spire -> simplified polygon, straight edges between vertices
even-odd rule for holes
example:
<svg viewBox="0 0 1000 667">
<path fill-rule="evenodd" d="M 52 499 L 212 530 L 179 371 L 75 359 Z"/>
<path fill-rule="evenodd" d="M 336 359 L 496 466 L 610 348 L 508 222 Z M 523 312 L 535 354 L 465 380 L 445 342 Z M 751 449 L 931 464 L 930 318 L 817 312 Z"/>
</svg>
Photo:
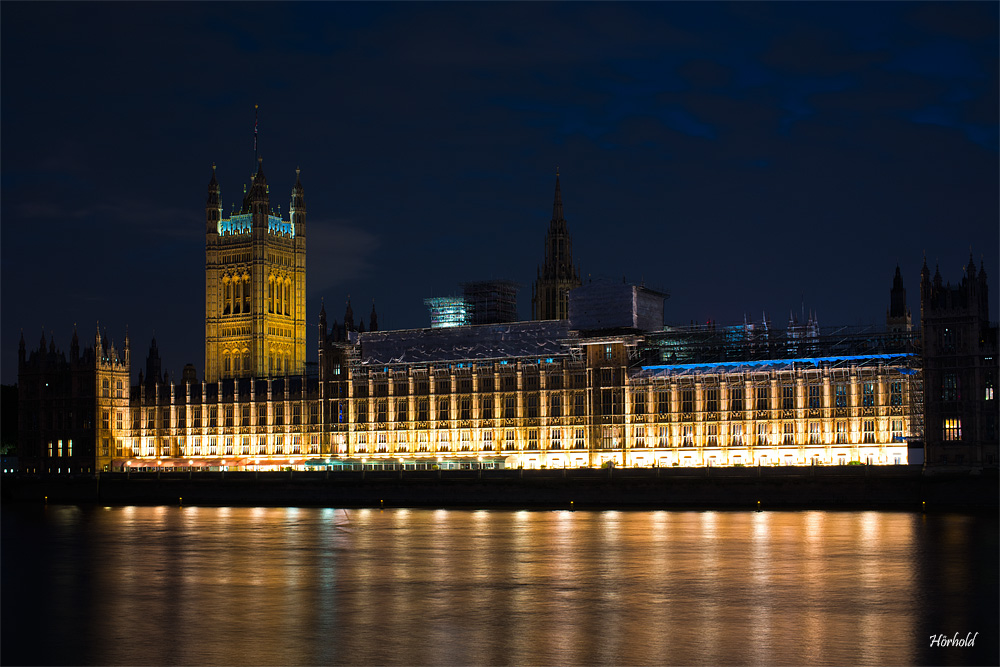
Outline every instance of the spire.
<svg viewBox="0 0 1000 667">
<path fill-rule="evenodd" d="M 563 207 L 560 184 L 559 171 L 557 167 L 553 209 L 552 222 L 564 222 L 563 213 Z"/>
<path fill-rule="evenodd" d="M 369 331 L 374 332 L 378 330 L 378 322 L 377 315 L 375 307 L 374 299 L 373 299 L 371 312 L 370 317 L 370 322 Z"/>
<path fill-rule="evenodd" d="M 79 358 L 79 338 L 75 322 L 74 327 L 70 350 L 71 359 L 75 361 Z"/>
<path fill-rule="evenodd" d="M 304 236 L 306 229 L 306 206 L 304 196 L 304 189 L 301 182 L 300 175 L 301 171 L 297 166 L 296 171 L 296 180 L 291 192 L 291 198 L 289 210 L 289 221 L 293 225 L 295 236 Z"/>
<path fill-rule="evenodd" d="M 321 348 L 327 337 L 327 324 L 325 308 L 325 304 L 321 297 L 321 309 L 319 315 L 319 320 L 318 324 L 319 328 L 319 340 Z"/>
<path fill-rule="evenodd" d="M 348 295 L 347 302 L 347 306 L 345 311 L 344 320 L 345 333 L 348 331 L 355 331 L 353 312 L 351 305 L 350 298 Z"/>
<path fill-rule="evenodd" d="M 306 209 L 304 199 L 304 189 L 301 182 L 300 176 L 301 170 L 297 166 L 296 171 L 296 181 L 292 189 L 292 197 L 290 206 L 290 210 L 293 211 L 299 210 L 304 212 Z"/>
<path fill-rule="evenodd" d="M 572 263 L 572 240 L 568 231 L 563 209 L 560 175 L 557 168 L 553 205 L 553 214 L 545 239 L 545 251 L 543 264 L 537 270 L 537 276 L 532 288 L 532 318 L 536 320 L 545 319 L 566 319 L 568 315 L 568 291 L 580 285 L 579 271 Z"/>
<path fill-rule="evenodd" d="M 208 186 L 208 205 L 219 204 L 219 200 L 218 196 L 220 192 L 220 188 L 217 179 L 216 169 L 217 169 L 216 165 L 213 161 L 212 166 L 212 173 L 209 185 Z"/>
<path fill-rule="evenodd" d="M 262 166 L 262 157 L 257 157 L 258 169 L 252 180 L 251 185 L 244 198 L 241 213 L 245 214 L 262 212 L 266 214 L 270 211 L 269 198 L 269 192 Z"/>
</svg>

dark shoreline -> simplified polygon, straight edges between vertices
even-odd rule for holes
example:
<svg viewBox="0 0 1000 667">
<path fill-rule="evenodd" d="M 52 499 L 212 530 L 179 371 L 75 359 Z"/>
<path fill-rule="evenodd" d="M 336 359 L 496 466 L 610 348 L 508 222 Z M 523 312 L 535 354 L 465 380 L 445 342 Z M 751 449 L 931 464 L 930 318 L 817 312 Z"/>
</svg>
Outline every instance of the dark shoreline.
<svg viewBox="0 0 1000 667">
<path fill-rule="evenodd" d="M 258 506 L 417 507 L 560 509 L 861 509 L 997 511 L 1000 506 L 1000 486 L 997 471 L 924 471 L 916 467 L 843 466 L 839 467 L 556 470 L 485 470 L 308 472 L 106 473 L 99 475 L 4 475 L 1 487 L 3 502 L 47 502 L 52 504 Z"/>
</svg>

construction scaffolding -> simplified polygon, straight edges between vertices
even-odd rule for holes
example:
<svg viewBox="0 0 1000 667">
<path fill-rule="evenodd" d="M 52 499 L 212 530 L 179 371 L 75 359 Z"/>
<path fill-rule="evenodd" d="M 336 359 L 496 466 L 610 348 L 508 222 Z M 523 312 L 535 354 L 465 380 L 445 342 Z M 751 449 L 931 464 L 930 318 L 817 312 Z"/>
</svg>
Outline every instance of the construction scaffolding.
<svg viewBox="0 0 1000 667">
<path fill-rule="evenodd" d="M 498 279 L 494 280 L 469 282 L 462 284 L 465 302 L 468 310 L 468 324 L 497 324 L 517 321 L 517 306 L 516 301 L 519 285 L 513 281 Z"/>
</svg>

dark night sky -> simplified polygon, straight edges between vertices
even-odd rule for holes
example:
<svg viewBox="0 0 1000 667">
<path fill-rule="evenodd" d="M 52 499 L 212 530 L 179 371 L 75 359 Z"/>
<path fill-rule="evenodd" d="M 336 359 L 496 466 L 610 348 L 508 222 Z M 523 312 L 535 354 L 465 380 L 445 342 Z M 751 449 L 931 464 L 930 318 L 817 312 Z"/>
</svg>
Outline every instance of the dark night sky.
<svg viewBox="0 0 1000 667">
<path fill-rule="evenodd" d="M 996 319 L 998 260 L 998 5 L 994 3 L 497 4 L 1 3 L 0 118 L 2 137 L 0 381 L 16 382 L 18 337 L 22 328 L 30 350 L 43 330 L 67 350 L 75 322 L 86 345 L 99 322 L 119 342 L 129 328 L 136 374 L 155 330 L 165 369 L 176 375 L 186 361 L 204 365 L 204 206 L 213 162 L 217 163 L 225 213 L 239 202 L 253 164 L 253 104 L 260 104 L 260 148 L 274 206 L 286 213 L 296 165 L 301 167 L 308 209 L 308 355 L 315 359 L 315 325 L 322 297 L 331 318 L 342 319 L 345 297 L 366 315 L 374 298 L 383 329 L 428 326 L 423 297 L 455 293 L 462 281 L 497 277 L 521 282 L 519 315 L 530 317 L 530 294 L 551 211 L 555 169 L 560 169 L 566 214 L 581 275 L 641 281 L 670 290 L 666 322 L 759 320 L 764 310 L 781 326 L 791 310 L 817 310 L 821 325 L 883 322 L 896 262 L 902 267 L 910 308 L 919 313 L 918 277 L 923 254 L 954 284 L 971 252 L 985 260 Z"/>
</svg>

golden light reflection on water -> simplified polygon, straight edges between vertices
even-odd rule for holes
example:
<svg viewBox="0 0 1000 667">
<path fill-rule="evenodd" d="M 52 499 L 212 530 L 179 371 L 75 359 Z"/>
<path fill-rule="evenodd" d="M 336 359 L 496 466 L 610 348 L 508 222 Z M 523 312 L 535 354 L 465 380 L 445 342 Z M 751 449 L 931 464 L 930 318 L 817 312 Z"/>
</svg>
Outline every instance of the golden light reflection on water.
<svg viewBox="0 0 1000 667">
<path fill-rule="evenodd" d="M 162 507 L 114 508 L 87 515 L 99 563 L 89 584 L 100 591 L 93 638 L 101 663 L 226 664 L 691 664 L 912 663 L 918 594 L 913 559 L 916 536 L 925 521 L 916 514 L 869 512 L 545 512 Z M 969 537 L 959 526 L 945 535 L 960 546 Z M 57 573 L 62 586 L 79 586 L 70 570 Z M 951 577 L 968 577 L 952 562 L 941 565 Z M 70 525 L 81 518 L 68 513 L 58 521 Z M 171 641 L 143 642 L 141 637 L 169 637 Z"/>
</svg>

